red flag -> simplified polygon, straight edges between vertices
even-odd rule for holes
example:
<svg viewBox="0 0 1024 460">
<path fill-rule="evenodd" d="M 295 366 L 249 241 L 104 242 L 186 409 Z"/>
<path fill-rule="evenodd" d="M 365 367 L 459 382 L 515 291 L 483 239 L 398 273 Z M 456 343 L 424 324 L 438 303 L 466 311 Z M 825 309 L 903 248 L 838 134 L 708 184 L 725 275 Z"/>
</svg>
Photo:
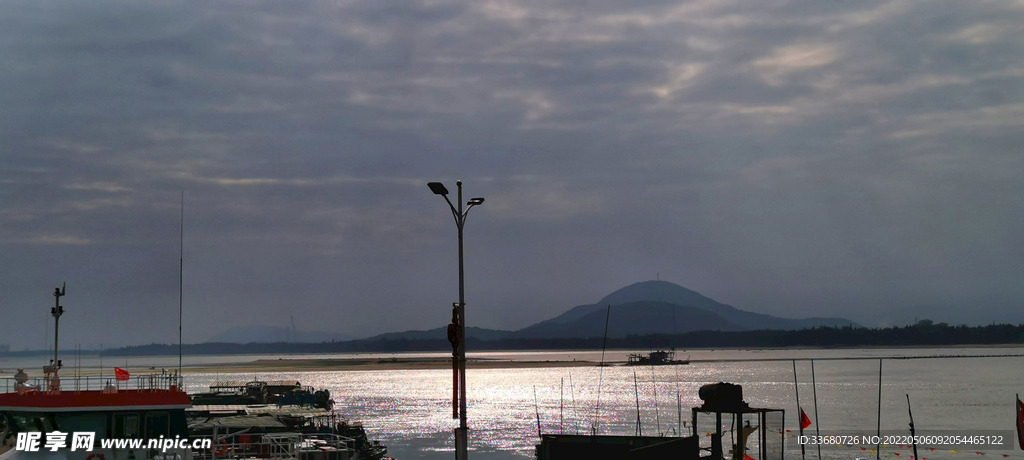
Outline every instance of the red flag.
<svg viewBox="0 0 1024 460">
<path fill-rule="evenodd" d="M 118 367 L 115 367 L 115 376 L 117 381 L 125 381 L 129 380 L 130 376 L 129 372 L 125 370 Z"/>
<path fill-rule="evenodd" d="M 808 428 L 811 424 L 811 422 L 809 418 L 805 412 L 804 412 L 801 407 L 801 428 L 804 429 Z"/>
<path fill-rule="evenodd" d="M 747 454 L 744 454 L 744 460 L 755 460 L 755 459 Z"/>
<path fill-rule="evenodd" d="M 1024 450 L 1024 403 L 1020 400 L 1018 395 L 1016 398 L 1016 412 L 1017 418 L 1016 423 L 1019 446 Z"/>
</svg>

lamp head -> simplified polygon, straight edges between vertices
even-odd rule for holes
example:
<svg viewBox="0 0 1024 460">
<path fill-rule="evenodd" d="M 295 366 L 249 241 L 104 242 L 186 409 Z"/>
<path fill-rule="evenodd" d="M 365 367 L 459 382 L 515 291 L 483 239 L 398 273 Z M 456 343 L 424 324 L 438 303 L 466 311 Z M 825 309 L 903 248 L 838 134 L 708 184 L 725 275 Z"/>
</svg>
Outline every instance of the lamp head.
<svg viewBox="0 0 1024 460">
<path fill-rule="evenodd" d="M 442 183 L 438 182 L 428 182 L 428 186 L 433 193 L 437 195 L 445 196 L 449 193 L 446 187 Z"/>
<path fill-rule="evenodd" d="M 479 205 L 483 203 L 485 199 L 481 197 L 479 198 L 474 198 L 470 199 L 467 203 L 467 205 Z"/>
</svg>

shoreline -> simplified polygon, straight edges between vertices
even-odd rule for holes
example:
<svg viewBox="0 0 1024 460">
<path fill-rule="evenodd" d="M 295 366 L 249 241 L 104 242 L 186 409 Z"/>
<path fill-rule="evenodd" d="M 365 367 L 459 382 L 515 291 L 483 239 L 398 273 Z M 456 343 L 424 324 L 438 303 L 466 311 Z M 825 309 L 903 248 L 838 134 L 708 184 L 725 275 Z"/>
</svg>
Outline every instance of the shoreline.
<svg viewBox="0 0 1024 460">
<path fill-rule="evenodd" d="M 678 351 L 775 351 L 798 350 L 835 350 L 902 349 L 997 348 L 1024 348 L 1024 343 L 996 343 L 994 344 L 939 344 L 885 345 L 828 346 L 795 345 L 789 346 L 766 346 L 762 347 L 746 346 L 704 346 L 676 347 Z M 446 350 L 368 350 L 366 351 L 310 352 L 303 351 L 281 352 L 234 352 L 212 353 L 184 353 L 189 357 L 214 356 L 236 356 L 240 357 L 251 356 L 286 355 L 336 355 L 367 354 L 371 355 L 392 354 L 448 354 Z M 600 348 L 485 348 L 474 349 L 471 353 L 526 353 L 573 352 L 601 352 Z M 0 352 L 0 359 L 21 358 L 52 355 L 52 350 L 19 350 L 15 351 Z M 116 349 L 105 351 L 103 356 L 111 358 L 160 357 L 177 357 L 177 353 L 158 352 L 151 354 L 123 354 L 115 353 Z M 78 353 L 82 356 L 98 356 L 98 350 L 61 349 L 60 354 L 67 356 Z M 606 352 L 635 352 L 647 349 L 643 347 L 637 348 L 608 347 Z"/>
<path fill-rule="evenodd" d="M 453 364 L 450 358 L 379 358 L 293 359 L 280 358 L 276 359 L 262 359 L 246 362 L 211 365 L 200 365 L 193 367 L 185 367 L 182 373 L 216 373 L 249 372 L 326 371 L 414 370 L 428 370 L 451 369 Z M 599 363 L 588 361 L 523 361 L 471 358 L 466 361 L 466 369 L 505 369 L 571 367 L 597 367 Z"/>
<path fill-rule="evenodd" d="M 452 368 L 451 358 L 393 358 L 340 358 L 260 359 L 255 361 L 191 366 L 183 369 L 183 373 L 221 373 L 311 371 L 443 370 Z M 857 357 L 779 358 L 734 358 L 712 359 L 691 359 L 688 364 L 674 364 L 686 366 L 704 364 L 754 362 L 805 361 L 840 361 L 867 360 L 970 359 L 1024 357 L 1022 353 L 1009 354 L 931 355 L 903 356 Z M 471 358 L 466 361 L 466 369 L 514 369 L 537 368 L 578 367 L 598 367 L 603 364 L 594 361 L 580 360 L 567 361 L 555 360 L 533 361 L 521 361 L 502 359 Z M 602 365 L 610 367 L 626 367 L 625 361 L 607 361 Z"/>
</svg>

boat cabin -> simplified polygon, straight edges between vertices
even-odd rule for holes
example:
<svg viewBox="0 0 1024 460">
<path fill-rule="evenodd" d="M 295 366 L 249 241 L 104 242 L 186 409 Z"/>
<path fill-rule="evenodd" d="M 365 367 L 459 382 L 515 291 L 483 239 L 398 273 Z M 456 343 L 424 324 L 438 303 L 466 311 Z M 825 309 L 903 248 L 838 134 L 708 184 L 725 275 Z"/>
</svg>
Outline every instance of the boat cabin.
<svg viewBox="0 0 1024 460">
<path fill-rule="evenodd" d="M 120 382 L 114 377 L 90 376 L 63 379 L 53 375 L 31 379 L 22 371 L 13 377 L 0 378 L 0 426 L 2 430 L 2 443 L 0 447 L 0 460 L 47 457 L 72 460 L 189 459 L 191 455 L 189 449 L 148 449 L 148 440 L 177 439 L 189 439 L 185 410 L 191 404 L 187 395 L 181 388 L 181 377 L 172 373 L 133 376 Z M 38 452 L 15 449 L 20 433 L 40 433 Z M 72 450 L 75 433 L 93 433 L 92 450 L 80 449 Z M 102 440 L 142 439 L 142 446 L 136 447 L 125 444 L 120 448 L 103 449 Z M 65 446 L 54 451 L 46 448 L 47 433 L 63 432 Z"/>
<path fill-rule="evenodd" d="M 55 321 L 53 357 L 42 369 L 42 375 L 31 377 L 21 369 L 13 376 L 0 378 L 0 460 L 47 459 L 88 460 L 192 460 L 191 449 L 178 447 L 189 439 L 185 411 L 191 404 L 189 397 L 182 389 L 182 378 L 177 372 L 130 376 L 129 372 L 115 367 L 114 375 L 61 377 L 62 364 L 59 357 L 59 319 L 65 311 L 59 302 L 66 292 L 63 286 L 54 290 L 55 306 L 50 310 Z M 150 440 L 159 441 L 167 448 L 150 448 Z M 125 440 L 117 445 L 104 445 L 107 440 Z"/>
</svg>

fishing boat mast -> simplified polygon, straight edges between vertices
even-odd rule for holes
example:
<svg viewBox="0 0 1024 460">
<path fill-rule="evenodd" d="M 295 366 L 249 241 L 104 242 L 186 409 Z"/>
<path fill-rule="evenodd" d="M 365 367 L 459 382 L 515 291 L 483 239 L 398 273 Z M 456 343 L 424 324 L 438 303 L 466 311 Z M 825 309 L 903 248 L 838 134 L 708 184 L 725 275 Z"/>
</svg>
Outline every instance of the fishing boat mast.
<svg viewBox="0 0 1024 460">
<path fill-rule="evenodd" d="M 59 390 L 59 381 L 58 372 L 62 365 L 58 355 L 59 349 L 59 317 L 63 314 L 64 310 L 60 303 L 60 297 L 64 296 L 66 291 L 66 282 L 64 282 L 60 288 L 55 288 L 54 294 L 55 300 L 55 306 L 51 309 L 51 313 L 55 320 L 54 353 L 53 358 L 48 366 L 44 366 L 44 372 L 47 376 L 48 386 L 50 390 Z"/>
</svg>

